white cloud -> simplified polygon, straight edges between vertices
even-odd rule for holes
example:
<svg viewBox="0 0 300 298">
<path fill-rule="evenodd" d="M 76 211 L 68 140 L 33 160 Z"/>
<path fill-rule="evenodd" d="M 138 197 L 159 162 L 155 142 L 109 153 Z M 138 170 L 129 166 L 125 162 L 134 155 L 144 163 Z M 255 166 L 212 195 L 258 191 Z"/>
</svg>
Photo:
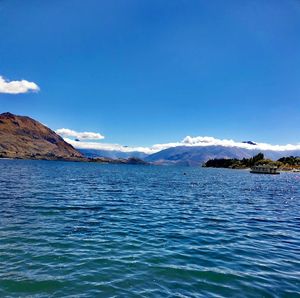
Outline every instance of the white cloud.
<svg viewBox="0 0 300 298">
<path fill-rule="evenodd" d="M 74 147 L 78 149 L 90 149 L 107 150 L 116 151 L 127 152 L 131 152 L 135 151 L 142 152 L 149 154 L 154 153 L 154 151 L 147 147 L 133 147 L 125 146 L 117 144 L 113 144 L 96 142 L 78 142 L 74 140 L 67 138 L 63 139 Z"/>
<path fill-rule="evenodd" d="M 72 137 L 81 140 L 97 140 L 104 139 L 104 136 L 99 133 L 91 132 L 79 132 L 72 130 L 64 128 L 56 130 L 56 133 L 65 138 L 70 137 Z"/>
<path fill-rule="evenodd" d="M 281 151 L 285 151 L 300 150 L 300 144 L 292 145 L 293 144 L 281 145 L 273 145 L 265 143 L 256 143 L 253 145 L 248 143 L 238 142 L 228 139 L 219 139 L 212 137 L 203 136 L 199 136 L 195 137 L 187 136 L 182 141 L 162 144 L 156 144 L 152 146 L 148 147 L 134 147 L 124 146 L 117 144 L 112 144 L 96 142 L 77 142 L 73 140 L 66 138 L 64 140 L 71 144 L 76 148 L 81 149 L 86 149 L 113 150 L 125 152 L 131 152 L 135 151 L 142 152 L 149 154 L 155 153 L 168 148 L 180 146 L 194 147 L 217 146 L 231 147 L 235 147 L 252 150 L 262 150 Z"/>
<path fill-rule="evenodd" d="M 18 94 L 32 92 L 38 92 L 40 89 L 37 84 L 33 83 L 35 82 L 30 82 L 26 80 L 14 81 L 8 81 L 1 76 L 0 77 L 0 93 L 14 94 Z"/>
<path fill-rule="evenodd" d="M 279 145 L 274 145 L 266 143 L 255 143 L 255 145 L 247 143 L 241 142 L 237 142 L 231 139 L 219 139 L 212 137 L 203 137 L 199 136 L 197 137 L 193 137 L 187 136 L 181 141 L 182 145 L 189 146 L 216 146 L 235 147 L 253 150 L 253 149 L 262 150 L 281 151 L 296 150 L 300 150 L 300 144 L 292 145 L 293 144 Z"/>
</svg>

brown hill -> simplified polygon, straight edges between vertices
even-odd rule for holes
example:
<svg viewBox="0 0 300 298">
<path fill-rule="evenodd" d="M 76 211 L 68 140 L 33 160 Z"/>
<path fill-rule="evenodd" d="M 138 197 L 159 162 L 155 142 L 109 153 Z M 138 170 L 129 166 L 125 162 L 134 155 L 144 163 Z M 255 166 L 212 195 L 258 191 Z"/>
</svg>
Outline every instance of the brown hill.
<svg viewBox="0 0 300 298">
<path fill-rule="evenodd" d="M 40 123 L 28 117 L 14 115 L 10 113 L 0 114 L 0 157 L 5 158 L 37 159 L 58 160 L 60 159 L 65 160 L 80 160 L 84 159 L 81 153 L 80 153 L 53 131 Z"/>
</svg>

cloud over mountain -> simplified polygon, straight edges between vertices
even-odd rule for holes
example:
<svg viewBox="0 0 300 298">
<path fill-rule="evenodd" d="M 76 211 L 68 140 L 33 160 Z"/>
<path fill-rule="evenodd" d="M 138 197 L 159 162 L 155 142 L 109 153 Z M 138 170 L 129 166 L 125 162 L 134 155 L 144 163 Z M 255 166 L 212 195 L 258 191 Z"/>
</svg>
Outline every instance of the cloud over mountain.
<svg viewBox="0 0 300 298">
<path fill-rule="evenodd" d="M 281 151 L 285 151 L 300 150 L 300 144 L 292 145 L 293 144 L 281 145 L 275 145 L 264 143 L 243 142 L 239 142 L 229 139 L 218 139 L 213 137 L 203 136 L 192 137 L 187 135 L 182 141 L 176 142 L 158 144 L 148 147 L 144 147 L 140 146 L 134 147 L 124 146 L 117 144 L 112 144 L 97 142 L 77 142 L 71 139 L 65 138 L 65 140 L 71 144 L 76 148 L 81 149 L 96 149 L 113 150 L 125 152 L 129 152 L 136 151 L 143 152 L 147 154 L 152 154 L 160 151 L 166 149 L 180 146 L 195 147 L 218 146 L 229 147 L 233 147 L 251 150 L 262 150 Z M 71 136 L 75 138 L 75 135 Z"/>
<path fill-rule="evenodd" d="M 4 76 L 0 76 L 0 93 L 13 94 L 18 94 L 32 92 L 37 92 L 41 89 L 39 87 L 36 83 L 27 81 L 28 80 L 13 81 L 9 81 L 4 78 L 2 77 Z"/>
<path fill-rule="evenodd" d="M 79 140 L 99 140 L 104 139 L 104 136 L 99 133 L 91 132 L 78 132 L 70 129 L 64 128 L 62 128 L 55 131 L 56 133 L 65 138 L 71 137 L 75 138 Z"/>
<path fill-rule="evenodd" d="M 299 150 L 300 148 L 300 144 L 292 145 L 294 144 L 278 145 L 274 145 L 266 143 L 241 142 L 237 142 L 231 139 L 219 139 L 212 137 L 204 137 L 200 136 L 196 137 L 187 136 L 181 141 L 181 145 L 186 146 L 214 146 L 235 147 L 253 150 L 253 149 L 262 150 L 282 151 L 295 150 Z"/>
<path fill-rule="evenodd" d="M 134 152 L 132 151 L 142 152 L 148 154 L 153 153 L 158 151 L 154 151 L 150 148 L 146 147 L 133 147 L 125 146 L 118 144 L 114 144 L 95 142 L 78 142 L 69 138 L 64 137 L 66 138 L 63 139 L 68 143 L 79 149 L 85 149 L 106 150 L 116 151 L 127 152 Z"/>
</svg>

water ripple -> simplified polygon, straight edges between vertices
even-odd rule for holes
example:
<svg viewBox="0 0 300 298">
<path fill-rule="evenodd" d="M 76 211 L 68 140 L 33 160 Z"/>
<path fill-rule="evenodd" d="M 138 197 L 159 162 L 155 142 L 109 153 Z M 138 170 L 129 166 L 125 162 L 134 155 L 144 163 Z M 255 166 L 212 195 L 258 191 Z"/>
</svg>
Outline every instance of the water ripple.
<svg viewBox="0 0 300 298">
<path fill-rule="evenodd" d="M 270 176 L 251 175 L 246 171 L 193 168 L 108 165 L 85 163 L 0 160 L 0 296 L 59 297 L 226 297 L 300 297 L 300 192 L 299 175 L 292 173 Z"/>
</svg>

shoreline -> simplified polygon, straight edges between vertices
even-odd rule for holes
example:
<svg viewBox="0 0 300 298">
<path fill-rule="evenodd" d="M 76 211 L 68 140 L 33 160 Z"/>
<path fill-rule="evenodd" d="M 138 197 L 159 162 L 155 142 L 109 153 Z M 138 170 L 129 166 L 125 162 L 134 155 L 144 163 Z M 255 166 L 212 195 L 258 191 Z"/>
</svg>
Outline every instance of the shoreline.
<svg viewBox="0 0 300 298">
<path fill-rule="evenodd" d="M 238 168 L 222 167 L 210 167 L 202 166 L 202 168 L 206 168 L 221 169 L 238 170 L 250 171 L 252 169 L 250 168 Z M 291 169 L 279 168 L 278 167 L 278 172 L 287 173 L 300 173 L 300 169 L 296 168 Z"/>
<path fill-rule="evenodd" d="M 9 157 L 0 157 L 0 160 L 20 160 L 41 161 L 53 161 L 74 162 L 94 163 L 105 164 L 120 164 L 141 165 L 151 165 L 151 163 L 149 163 L 137 158 L 119 159 L 113 159 L 101 157 L 97 158 L 84 158 L 86 157 L 80 158 L 76 158 L 72 159 L 72 158 L 68 159 L 64 158 L 39 158 L 15 157 L 17 158 Z"/>
</svg>

